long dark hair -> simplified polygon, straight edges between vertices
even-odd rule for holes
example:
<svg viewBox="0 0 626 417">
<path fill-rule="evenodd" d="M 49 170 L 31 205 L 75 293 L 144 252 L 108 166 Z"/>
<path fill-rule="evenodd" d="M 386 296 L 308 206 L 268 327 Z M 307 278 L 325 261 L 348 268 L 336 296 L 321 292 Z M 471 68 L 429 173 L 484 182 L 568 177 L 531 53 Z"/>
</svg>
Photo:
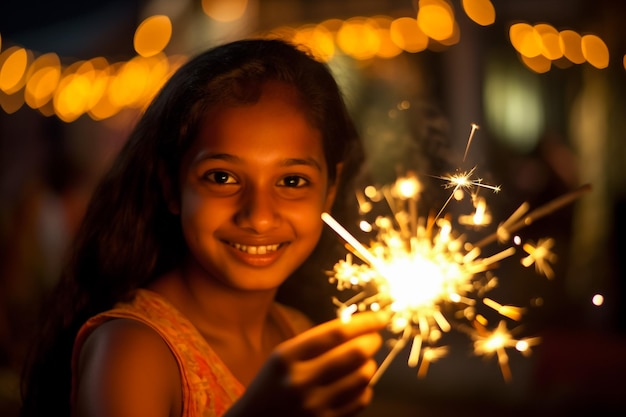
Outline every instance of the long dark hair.
<svg viewBox="0 0 626 417">
<path fill-rule="evenodd" d="M 45 322 L 39 334 L 31 360 L 25 370 L 22 387 L 23 400 L 21 416 L 54 415 L 69 415 L 71 378 L 70 361 L 74 338 L 81 325 L 90 317 L 111 307 L 117 302 L 128 298 L 134 289 L 145 286 L 161 274 L 176 266 L 188 250 L 182 236 L 179 219 L 169 212 L 163 190 L 164 179 L 177 184 L 180 160 L 195 138 L 200 122 L 211 108 L 255 102 L 259 97 L 263 83 L 272 80 L 288 83 L 297 90 L 311 123 L 322 132 L 330 180 L 336 179 L 335 164 L 344 162 L 345 179 L 363 159 L 358 139 L 339 89 L 328 67 L 297 47 L 278 39 L 251 39 L 233 42 L 213 48 L 189 60 L 170 78 L 139 120 L 124 147 L 94 192 L 73 246 L 68 264 L 44 311 Z M 336 207 L 340 213 L 343 200 L 338 198 Z M 339 188 L 346 185 L 341 178 Z"/>
</svg>

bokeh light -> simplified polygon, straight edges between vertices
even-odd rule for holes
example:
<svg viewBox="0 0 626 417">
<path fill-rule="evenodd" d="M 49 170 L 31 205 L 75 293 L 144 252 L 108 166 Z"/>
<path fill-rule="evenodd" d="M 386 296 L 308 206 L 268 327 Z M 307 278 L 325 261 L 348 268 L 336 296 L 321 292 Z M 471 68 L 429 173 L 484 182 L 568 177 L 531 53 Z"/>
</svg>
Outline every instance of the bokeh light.
<svg viewBox="0 0 626 417">
<path fill-rule="evenodd" d="M 143 20 L 135 31 L 134 40 L 134 46 L 135 50 L 140 56 L 147 57 L 153 56 L 163 51 L 171 39 L 172 31 L 172 24 L 168 16 L 161 15 L 154 15 Z"/>
<path fill-rule="evenodd" d="M 216 21 L 225 22 L 231 22 L 240 19 L 245 13 L 248 6 L 248 0 L 202 0 L 202 8 L 205 14 Z"/>
<path fill-rule="evenodd" d="M 431 38 L 438 41 L 442 41 L 453 36 L 454 28 L 454 13 L 449 3 L 443 0 L 420 0 L 417 16 L 417 23 L 422 31 Z"/>
<path fill-rule="evenodd" d="M 559 33 L 559 40 L 564 56 L 570 61 L 575 64 L 581 64 L 585 62 L 585 58 L 582 52 L 581 42 L 582 38 L 578 33 L 572 30 L 564 30 Z"/>
<path fill-rule="evenodd" d="M 12 47 L 4 51 L 0 56 L 0 90 L 8 94 L 13 94 L 20 90 L 25 85 L 25 77 L 30 58 L 27 50 L 21 47 Z"/>
<path fill-rule="evenodd" d="M 5 112 L 12 113 L 25 104 L 47 116 L 57 114 L 63 121 L 70 122 L 85 113 L 95 120 L 101 120 L 111 117 L 126 108 L 141 109 L 166 80 L 174 67 L 172 60 L 186 60 L 188 56 L 169 57 L 165 51 L 173 37 L 173 22 L 166 14 L 152 14 L 139 23 L 134 33 L 133 46 L 137 55 L 125 61 L 111 63 L 105 62 L 91 73 L 72 74 L 78 67 L 65 57 L 56 56 L 52 53 L 35 53 L 20 46 L 12 46 L 0 52 L 0 105 Z M 412 16 L 354 16 L 343 19 L 329 18 L 321 22 L 279 27 L 267 30 L 265 36 L 278 37 L 301 44 L 322 61 L 330 62 L 340 53 L 356 60 L 391 59 L 403 53 L 415 54 L 426 50 L 442 52 L 460 42 L 461 33 L 452 2 L 445 0 L 418 0 L 416 14 Z M 595 34 L 582 35 L 571 29 L 559 31 L 548 23 L 531 24 L 520 21 L 509 25 L 509 39 L 524 65 L 534 73 L 546 73 L 554 67 L 566 68 L 572 64 L 588 63 L 599 70 L 609 66 L 609 50 L 603 40 Z M 242 18 L 250 9 L 251 3 L 246 0 L 202 0 L 202 9 L 205 15 L 218 22 L 232 22 Z M 478 25 L 485 26 L 493 24 L 496 18 L 494 4 L 489 0 L 462 0 L 461 5 L 467 17 Z M 626 56 L 622 62 L 626 70 Z"/>
<path fill-rule="evenodd" d="M 420 28 L 417 22 L 417 20 L 409 17 L 402 17 L 392 21 L 390 28 L 390 38 L 398 47 L 408 52 L 413 53 L 421 52 L 427 48 L 429 43 L 429 38 Z"/>
<path fill-rule="evenodd" d="M 608 47 L 600 37 L 592 34 L 582 36 L 581 43 L 582 54 L 591 65 L 599 69 L 603 69 L 609 66 L 609 54 Z"/>
<path fill-rule="evenodd" d="M 496 18 L 495 8 L 494 7 L 490 0 L 462 0 L 462 7 L 469 18 L 476 23 L 482 26 L 487 26 L 493 24 Z"/>
</svg>

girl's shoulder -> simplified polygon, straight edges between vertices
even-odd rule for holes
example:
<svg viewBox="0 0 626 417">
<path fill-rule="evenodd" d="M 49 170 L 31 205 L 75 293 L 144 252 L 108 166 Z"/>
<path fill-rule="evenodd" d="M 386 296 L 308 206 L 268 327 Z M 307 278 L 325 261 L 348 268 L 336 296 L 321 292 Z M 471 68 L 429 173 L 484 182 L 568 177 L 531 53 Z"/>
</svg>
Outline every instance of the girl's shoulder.
<svg viewBox="0 0 626 417">
<path fill-rule="evenodd" d="M 176 361 L 171 351 L 161 336 L 147 325 L 131 319 L 120 318 L 107 321 L 94 328 L 87 337 L 78 355 L 75 372 L 76 384 L 74 403 L 79 415 L 89 415 L 86 411 L 96 409 L 107 410 L 106 415 L 126 415 L 130 416 L 151 415 L 167 414 L 180 404 L 180 377 Z"/>
</svg>

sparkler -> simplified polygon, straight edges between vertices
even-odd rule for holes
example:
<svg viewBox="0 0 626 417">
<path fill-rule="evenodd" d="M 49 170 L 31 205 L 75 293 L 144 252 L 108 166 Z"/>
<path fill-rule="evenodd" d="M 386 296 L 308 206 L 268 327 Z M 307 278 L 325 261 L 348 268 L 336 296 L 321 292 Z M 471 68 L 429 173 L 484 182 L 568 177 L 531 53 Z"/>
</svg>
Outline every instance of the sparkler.
<svg viewBox="0 0 626 417">
<path fill-rule="evenodd" d="M 508 381 L 511 377 L 506 349 L 514 348 L 526 355 L 539 341 L 538 337 L 515 338 L 504 318 L 520 321 L 525 311 L 522 307 L 501 304 L 485 295 L 498 284 L 493 271 L 501 261 L 514 255 L 520 245 L 527 255 L 520 261 L 525 268 L 535 264 L 535 271 L 551 279 L 555 275 L 550 264 L 556 261 L 556 255 L 551 251 L 555 239 L 545 238 L 536 242 L 524 242 L 518 235 L 511 239 L 512 233 L 574 201 L 591 188 L 586 185 L 527 214 L 530 206 L 525 202 L 505 221 L 498 226 L 496 232 L 475 243 L 469 242 L 460 227 L 481 228 L 491 223 L 491 217 L 484 197 L 477 195 L 480 188 L 497 193 L 501 187 L 483 183 L 482 179 L 473 177 L 476 167 L 461 173 L 435 177 L 446 182 L 444 186 L 453 190 L 436 216 L 418 217 L 417 205 L 422 186 L 413 172 L 397 179 L 394 184 L 377 189 L 370 186 L 362 193 L 357 193 L 362 212 L 368 212 L 375 201 L 385 200 L 391 210 L 391 216 L 378 216 L 373 223 L 361 222 L 363 231 L 375 231 L 376 236 L 368 246 L 360 242 L 327 213 L 322 214 L 322 220 L 345 241 L 349 250 L 345 259 L 337 262 L 329 273 L 330 281 L 340 290 L 354 290 L 355 295 L 346 301 L 334 300 L 339 317 L 347 321 L 356 311 L 385 310 L 390 316 L 388 327 L 393 336 L 390 342 L 391 348 L 369 384 L 375 384 L 396 356 L 410 343 L 408 366 L 418 368 L 418 378 L 426 375 L 429 365 L 447 354 L 448 346 L 440 345 L 443 333 L 456 329 L 467 333 L 474 342 L 473 354 L 486 357 L 496 356 L 504 379 Z M 454 196 L 459 199 L 459 193 L 470 195 L 475 212 L 453 218 L 443 212 Z M 490 330 L 488 320 L 476 310 L 481 303 L 497 312 L 501 317 L 495 329 Z M 501 243 L 510 243 L 506 248 L 488 256 L 482 256 L 483 248 L 497 239 Z M 465 155 L 478 126 L 473 124 Z"/>
</svg>

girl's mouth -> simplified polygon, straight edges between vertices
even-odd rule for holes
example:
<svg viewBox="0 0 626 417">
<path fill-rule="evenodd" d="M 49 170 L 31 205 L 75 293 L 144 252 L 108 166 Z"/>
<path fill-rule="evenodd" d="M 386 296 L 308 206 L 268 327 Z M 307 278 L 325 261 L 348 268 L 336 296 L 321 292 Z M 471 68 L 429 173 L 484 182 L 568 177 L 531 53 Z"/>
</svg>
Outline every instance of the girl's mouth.
<svg viewBox="0 0 626 417">
<path fill-rule="evenodd" d="M 277 251 L 281 245 L 279 244 L 266 245 L 256 246 L 248 245 L 244 245 L 237 243 L 230 243 L 231 246 L 240 251 L 246 253 L 250 255 L 265 255 Z"/>
</svg>

